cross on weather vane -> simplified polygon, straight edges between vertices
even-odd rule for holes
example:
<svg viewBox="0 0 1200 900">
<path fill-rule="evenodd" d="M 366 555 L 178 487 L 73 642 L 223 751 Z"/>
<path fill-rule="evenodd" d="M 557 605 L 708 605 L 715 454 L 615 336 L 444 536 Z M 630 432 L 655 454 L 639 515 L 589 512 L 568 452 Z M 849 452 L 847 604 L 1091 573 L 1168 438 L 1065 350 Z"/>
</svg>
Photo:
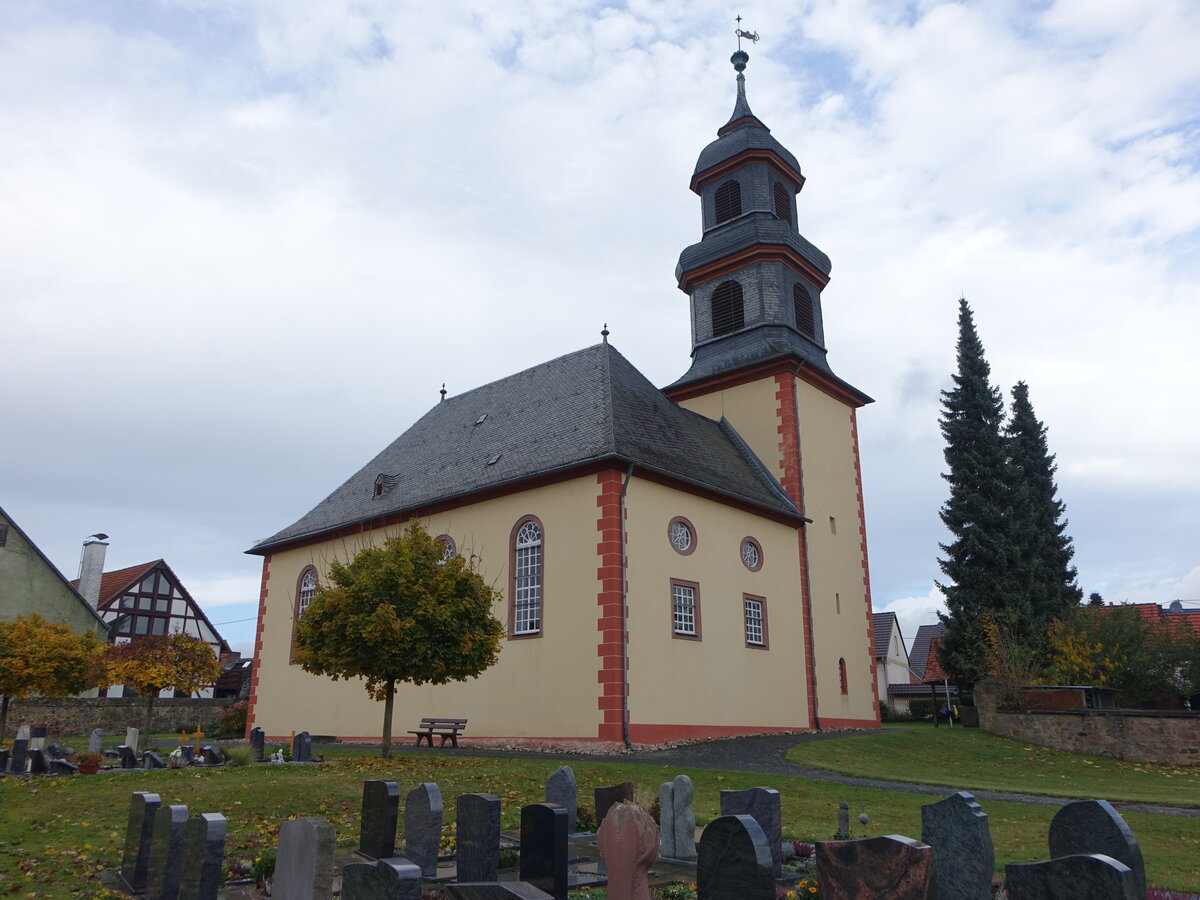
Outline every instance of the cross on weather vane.
<svg viewBox="0 0 1200 900">
<path fill-rule="evenodd" d="M 735 18 L 739 26 L 735 31 L 738 41 L 738 50 L 741 50 L 741 40 L 744 38 L 754 43 L 758 42 L 760 38 L 757 32 L 750 32 L 741 29 L 740 25 L 742 18 L 740 15 Z"/>
</svg>

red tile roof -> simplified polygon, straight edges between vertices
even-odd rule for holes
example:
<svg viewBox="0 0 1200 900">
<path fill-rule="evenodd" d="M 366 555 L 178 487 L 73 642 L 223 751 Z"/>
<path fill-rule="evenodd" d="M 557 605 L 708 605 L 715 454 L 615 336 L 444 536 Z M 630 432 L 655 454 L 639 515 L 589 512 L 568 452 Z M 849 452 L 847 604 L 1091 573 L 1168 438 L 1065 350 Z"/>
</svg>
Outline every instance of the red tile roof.
<svg viewBox="0 0 1200 900">
<path fill-rule="evenodd" d="M 932 637 L 929 646 L 927 660 L 923 675 L 924 683 L 936 682 L 940 683 L 949 677 L 942 667 L 938 654 L 941 641 L 941 635 Z"/>
<path fill-rule="evenodd" d="M 1165 609 L 1156 603 L 1139 603 L 1135 604 L 1116 604 L 1086 608 L 1097 610 L 1102 614 L 1121 609 L 1133 608 L 1146 628 L 1156 634 L 1163 634 L 1174 628 L 1183 627 L 1189 628 L 1195 636 L 1200 637 L 1200 610 L 1184 610 L 1180 611 Z"/>
<path fill-rule="evenodd" d="M 165 561 L 159 559 L 148 563 L 103 573 L 98 601 L 98 605 L 103 606 L 113 599 L 131 585 L 140 582 L 148 572 Z M 78 588 L 79 583 L 77 578 L 71 582 L 72 586 Z"/>
</svg>

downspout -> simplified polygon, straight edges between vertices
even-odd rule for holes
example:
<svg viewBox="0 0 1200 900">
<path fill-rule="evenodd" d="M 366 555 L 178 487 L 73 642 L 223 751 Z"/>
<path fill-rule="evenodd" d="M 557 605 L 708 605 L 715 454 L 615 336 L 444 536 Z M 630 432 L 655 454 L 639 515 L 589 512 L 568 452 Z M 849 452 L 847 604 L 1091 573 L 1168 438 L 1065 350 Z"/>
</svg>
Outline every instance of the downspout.
<svg viewBox="0 0 1200 900">
<path fill-rule="evenodd" d="M 629 683 L 628 666 L 628 631 L 627 627 L 628 613 L 627 563 L 626 542 L 626 495 L 634 468 L 634 463 L 630 462 L 621 490 L 619 503 L 621 566 L 621 686 L 622 738 L 626 750 L 632 749 L 629 733 L 629 719 L 628 696 Z"/>
<path fill-rule="evenodd" d="M 812 650 L 808 655 L 807 664 L 809 671 L 809 678 L 812 685 L 812 714 L 814 730 L 820 732 L 821 728 L 819 713 L 817 674 L 815 662 L 816 644 L 813 630 L 812 613 L 812 602 L 810 576 L 810 556 L 807 532 L 807 522 L 801 528 L 804 551 L 803 594 L 805 599 L 804 608 L 807 645 Z"/>
</svg>

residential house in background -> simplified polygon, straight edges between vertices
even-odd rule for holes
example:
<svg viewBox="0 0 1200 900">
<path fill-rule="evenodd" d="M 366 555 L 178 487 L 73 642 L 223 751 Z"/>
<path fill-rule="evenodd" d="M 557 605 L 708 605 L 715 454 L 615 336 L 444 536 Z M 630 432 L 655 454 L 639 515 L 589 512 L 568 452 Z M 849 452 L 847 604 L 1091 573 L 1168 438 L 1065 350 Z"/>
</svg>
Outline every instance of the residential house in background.
<svg viewBox="0 0 1200 900">
<path fill-rule="evenodd" d="M 909 657 L 901 631 L 900 624 L 894 612 L 873 613 L 874 656 L 878 694 L 882 702 L 885 698 L 889 705 L 893 705 L 891 690 L 892 685 L 908 686 L 912 679 L 909 666 Z"/>
</svg>

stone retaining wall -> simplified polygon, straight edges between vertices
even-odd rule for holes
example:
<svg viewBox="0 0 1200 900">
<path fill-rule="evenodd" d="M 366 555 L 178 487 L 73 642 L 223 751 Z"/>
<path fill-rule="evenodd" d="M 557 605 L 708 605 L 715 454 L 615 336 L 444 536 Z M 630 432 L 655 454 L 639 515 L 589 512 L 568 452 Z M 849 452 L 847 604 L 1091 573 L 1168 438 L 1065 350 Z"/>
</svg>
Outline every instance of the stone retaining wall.
<svg viewBox="0 0 1200 900">
<path fill-rule="evenodd" d="M 1184 766 L 1200 765 L 1200 714 L 1192 712 L 1106 709 L 1084 709 L 1053 711 L 1033 710 L 1010 712 L 997 711 L 995 687 L 986 681 L 976 687 L 975 696 L 982 730 L 1027 742 L 1072 752 L 1106 756 L 1124 760 Z"/>
<path fill-rule="evenodd" d="M 106 735 L 124 734 L 125 727 L 141 727 L 144 720 L 145 699 L 141 698 L 80 698 L 36 699 L 11 701 L 4 740 L 13 738 L 20 725 L 45 723 L 48 727 L 48 741 L 54 741 L 57 736 L 73 736 L 86 735 L 99 726 Z M 154 731 L 170 731 L 185 723 L 190 731 L 198 723 L 204 727 L 214 723 L 234 700 L 198 699 L 194 698 L 154 700 L 152 727 Z"/>
</svg>

